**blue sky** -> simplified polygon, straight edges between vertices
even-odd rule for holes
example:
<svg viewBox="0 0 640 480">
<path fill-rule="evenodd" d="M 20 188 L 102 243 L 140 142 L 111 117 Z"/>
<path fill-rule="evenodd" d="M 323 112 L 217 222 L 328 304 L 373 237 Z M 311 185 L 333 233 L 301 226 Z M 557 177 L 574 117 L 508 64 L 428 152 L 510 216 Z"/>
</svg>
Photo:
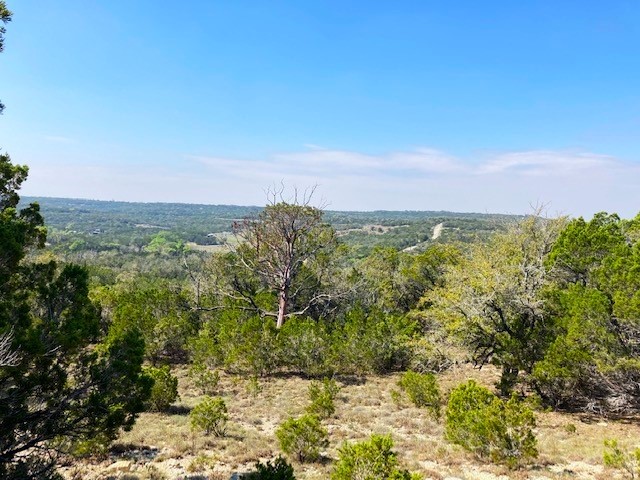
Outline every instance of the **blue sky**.
<svg viewBox="0 0 640 480">
<path fill-rule="evenodd" d="M 523 213 L 538 202 L 550 203 L 551 211 L 583 216 L 602 210 L 635 216 L 640 205 L 640 8 L 637 0 L 516 2 L 510 1 L 235 1 L 8 0 L 15 19 L 7 26 L 5 52 L 0 55 L 0 98 L 7 107 L 0 121 L 0 147 L 32 169 L 23 194 L 140 201 L 263 204 L 267 187 L 279 182 L 302 188 L 314 184 L 331 209 L 416 209 Z"/>
</svg>

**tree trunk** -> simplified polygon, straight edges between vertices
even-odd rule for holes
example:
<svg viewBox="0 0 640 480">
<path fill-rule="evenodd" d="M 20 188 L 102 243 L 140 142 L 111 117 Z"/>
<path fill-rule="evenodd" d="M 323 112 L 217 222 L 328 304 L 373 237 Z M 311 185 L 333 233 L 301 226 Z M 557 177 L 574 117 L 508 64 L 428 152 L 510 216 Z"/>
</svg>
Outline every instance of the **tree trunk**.
<svg viewBox="0 0 640 480">
<path fill-rule="evenodd" d="M 280 290 L 279 295 L 278 313 L 277 322 L 277 328 L 279 329 L 283 326 L 285 318 L 287 308 L 288 298 L 288 288 L 284 288 Z"/>
</svg>

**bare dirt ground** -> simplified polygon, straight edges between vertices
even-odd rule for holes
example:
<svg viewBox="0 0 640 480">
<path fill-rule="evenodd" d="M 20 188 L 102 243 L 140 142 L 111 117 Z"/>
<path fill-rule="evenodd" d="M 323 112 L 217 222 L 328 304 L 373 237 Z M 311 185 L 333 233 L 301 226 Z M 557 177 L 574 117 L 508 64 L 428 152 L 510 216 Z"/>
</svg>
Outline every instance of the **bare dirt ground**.
<svg viewBox="0 0 640 480">
<path fill-rule="evenodd" d="M 624 478 L 621 472 L 604 468 L 602 463 L 603 439 L 616 437 L 623 446 L 634 446 L 640 442 L 640 421 L 612 421 L 600 418 L 549 412 L 537 412 L 537 434 L 540 455 L 535 464 L 515 471 L 480 461 L 470 454 L 443 440 L 443 422 L 431 419 L 426 411 L 410 406 L 408 402 L 399 404 L 393 401 L 390 392 L 397 389 L 399 375 L 337 378 L 342 387 L 336 402 L 336 415 L 323 422 L 329 431 L 330 445 L 323 453 L 324 462 L 308 464 L 293 463 L 297 479 L 329 479 L 332 460 L 337 457 L 337 449 L 343 442 L 363 440 L 373 433 L 391 434 L 402 466 L 423 475 L 425 479 L 501 480 L 506 479 L 599 479 Z M 69 479 L 117 479 L 134 480 L 181 479 L 229 479 L 233 472 L 250 471 L 257 460 L 271 459 L 280 453 L 274 433 L 278 425 L 289 416 L 302 414 L 308 402 L 307 391 L 310 381 L 296 377 L 265 378 L 258 381 L 222 375 L 219 388 L 229 410 L 230 420 L 226 436 L 221 438 L 190 431 L 188 411 L 200 401 L 184 371 L 178 371 L 181 396 L 173 414 L 144 413 L 131 432 L 124 432 L 115 445 L 115 452 L 106 459 L 78 462 L 65 468 L 65 477 Z M 492 369 L 477 370 L 463 364 L 440 376 L 441 391 L 445 393 L 462 381 L 472 378 L 490 386 L 498 376 Z"/>
</svg>

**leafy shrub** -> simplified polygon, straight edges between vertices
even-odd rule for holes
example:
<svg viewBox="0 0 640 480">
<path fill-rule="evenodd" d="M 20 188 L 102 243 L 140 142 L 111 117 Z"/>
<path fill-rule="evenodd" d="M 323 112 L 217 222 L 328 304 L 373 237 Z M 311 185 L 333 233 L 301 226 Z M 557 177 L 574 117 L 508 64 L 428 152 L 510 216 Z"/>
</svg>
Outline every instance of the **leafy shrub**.
<svg viewBox="0 0 640 480">
<path fill-rule="evenodd" d="M 326 327 L 320 322 L 309 319 L 292 318 L 285 323 L 278 335 L 278 346 L 281 365 L 292 370 L 311 376 L 330 375 L 334 367 L 329 360 L 331 343 Z"/>
<path fill-rule="evenodd" d="M 404 391 L 415 406 L 427 408 L 435 418 L 440 417 L 440 405 L 441 399 L 439 390 L 435 376 L 429 373 L 420 373 L 411 371 L 407 371 L 403 375 L 398 384 L 402 391 Z"/>
<path fill-rule="evenodd" d="M 332 361 L 338 371 L 345 373 L 362 374 L 374 372 L 381 373 L 406 369 L 410 360 L 410 350 L 407 345 L 418 329 L 416 322 L 405 316 L 386 315 L 382 311 L 374 309 L 369 313 L 360 308 L 356 308 L 346 313 L 343 327 L 334 329 L 331 339 L 334 357 Z"/>
<path fill-rule="evenodd" d="M 278 439 L 282 450 L 286 455 L 294 456 L 301 462 L 318 460 L 320 453 L 320 449 L 328 445 L 328 432 L 320 423 L 319 418 L 315 415 L 305 414 L 297 419 L 291 418 L 282 423 L 276 431 L 276 436 Z"/>
<path fill-rule="evenodd" d="M 221 349 L 218 343 L 218 323 L 210 320 L 204 322 L 197 334 L 189 338 L 187 343 L 190 357 L 193 364 L 200 363 L 210 367 L 219 367 L 223 365 L 224 361 L 224 353 Z"/>
<path fill-rule="evenodd" d="M 255 465 L 256 471 L 250 473 L 244 477 L 250 480 L 295 480 L 293 467 L 281 456 L 279 456 L 272 462 L 268 460 L 265 464 L 258 462 Z"/>
<path fill-rule="evenodd" d="M 145 342 L 145 357 L 154 365 L 168 361 L 184 361 L 186 354 L 187 339 L 195 333 L 194 323 L 189 313 L 180 310 L 177 306 L 187 301 L 184 293 L 175 292 L 169 281 L 142 275 L 136 275 L 131 277 L 121 276 L 115 285 L 101 289 L 98 294 L 101 303 L 110 314 L 114 327 L 120 329 L 135 327 L 143 334 Z"/>
<path fill-rule="evenodd" d="M 306 409 L 308 413 L 316 415 L 320 418 L 327 418 L 332 416 L 335 412 L 334 400 L 340 388 L 335 381 L 336 380 L 325 378 L 322 383 L 316 382 L 312 382 L 309 387 L 309 396 L 311 403 Z"/>
<path fill-rule="evenodd" d="M 172 312 L 164 316 L 158 318 L 152 332 L 148 333 L 145 339 L 147 356 L 154 364 L 159 361 L 178 362 L 185 361 L 187 356 L 187 338 L 194 333 L 193 323 L 187 314 Z M 180 300 L 173 300 L 177 305 Z"/>
<path fill-rule="evenodd" d="M 503 463 L 512 468 L 525 461 L 537 457 L 536 440 L 533 431 L 535 424 L 534 413 L 514 396 L 505 402 L 472 380 L 458 386 L 451 392 L 446 412 L 445 431 L 446 438 L 453 443 L 457 444 L 483 458 L 488 458 L 497 463 Z"/>
<path fill-rule="evenodd" d="M 190 413 L 191 428 L 195 430 L 203 430 L 206 436 L 212 433 L 216 436 L 222 436 L 225 434 L 228 417 L 226 405 L 223 399 L 219 397 L 209 397 L 207 396 L 197 405 L 193 409 Z"/>
<path fill-rule="evenodd" d="M 190 337 L 188 344 L 194 363 L 202 362 L 209 366 L 219 366 L 229 372 L 253 376 L 269 375 L 280 369 L 304 374 L 313 377 L 330 376 L 337 372 L 348 374 L 382 373 L 406 369 L 413 352 L 408 342 L 418 334 L 418 323 L 405 316 L 387 315 L 377 309 L 369 313 L 358 307 L 329 322 L 321 320 L 290 318 L 278 331 L 274 319 L 248 315 L 243 311 L 238 311 L 230 307 L 216 315 L 215 321 L 206 322 L 198 335 Z M 267 305 L 274 300 L 270 297 Z"/>
<path fill-rule="evenodd" d="M 177 400 L 178 396 L 178 380 L 173 374 L 172 376 L 169 366 L 166 365 L 158 368 L 154 367 L 147 367 L 145 370 L 146 374 L 152 378 L 154 382 L 151 391 L 151 395 L 148 401 L 148 410 L 162 412 L 167 410 L 171 404 Z"/>
<path fill-rule="evenodd" d="M 628 451 L 621 448 L 618 444 L 617 440 L 613 439 L 609 439 L 604 441 L 605 450 L 603 454 L 603 458 L 605 466 L 612 468 L 623 470 L 627 473 L 630 479 L 634 480 L 640 476 L 640 448 L 637 448 L 632 451 Z"/>
<path fill-rule="evenodd" d="M 211 395 L 215 393 L 218 385 L 220 376 L 216 370 L 211 370 L 206 364 L 199 362 L 194 362 L 189 370 L 189 375 L 193 382 L 196 389 L 200 391 L 201 394 L 206 395 Z"/>
<path fill-rule="evenodd" d="M 239 322 L 237 316 L 233 317 L 233 312 L 228 312 L 228 318 L 222 318 L 219 326 L 218 341 L 217 346 L 222 354 L 225 369 L 235 373 L 248 373 L 254 376 L 263 376 L 274 372 L 278 365 L 277 332 L 274 319 L 269 318 L 264 319 L 257 316 L 251 317 Z"/>
<path fill-rule="evenodd" d="M 339 457 L 331 474 L 331 480 L 351 480 L 355 479 L 370 480 L 385 480 L 389 479 L 400 480 L 414 480 L 421 477 L 412 475 L 406 470 L 402 470 L 398 468 L 397 454 L 392 451 L 393 442 L 390 436 L 384 436 L 373 434 L 369 440 L 353 444 L 344 443 L 339 450 Z"/>
</svg>

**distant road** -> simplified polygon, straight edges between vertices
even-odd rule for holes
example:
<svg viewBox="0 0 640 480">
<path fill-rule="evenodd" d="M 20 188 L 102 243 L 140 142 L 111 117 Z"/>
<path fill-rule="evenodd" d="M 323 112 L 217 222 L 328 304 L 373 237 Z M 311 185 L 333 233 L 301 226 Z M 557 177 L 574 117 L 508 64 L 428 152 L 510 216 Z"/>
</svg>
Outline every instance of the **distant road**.
<svg viewBox="0 0 640 480">
<path fill-rule="evenodd" d="M 445 225 L 441 222 L 434 227 L 433 230 L 432 240 L 435 240 L 441 236 L 444 226 Z"/>
</svg>

